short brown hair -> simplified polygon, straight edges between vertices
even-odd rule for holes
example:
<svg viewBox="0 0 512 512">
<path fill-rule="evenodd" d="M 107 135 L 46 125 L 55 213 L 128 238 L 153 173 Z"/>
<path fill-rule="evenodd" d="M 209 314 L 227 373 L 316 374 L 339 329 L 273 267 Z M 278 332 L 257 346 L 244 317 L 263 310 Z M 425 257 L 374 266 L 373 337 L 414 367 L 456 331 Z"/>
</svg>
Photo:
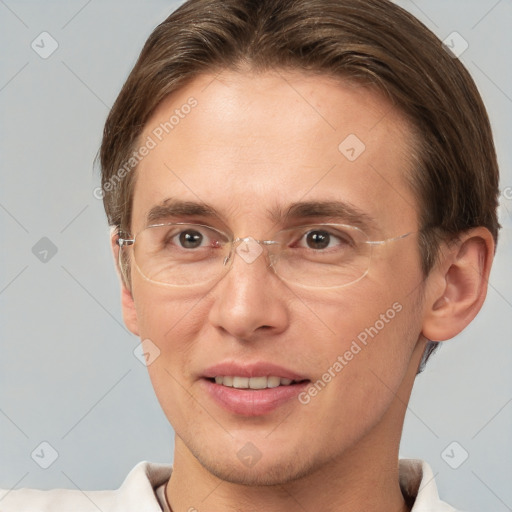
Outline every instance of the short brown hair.
<svg viewBox="0 0 512 512">
<path fill-rule="evenodd" d="M 474 82 L 460 61 L 447 51 L 436 36 L 408 12 L 387 0 L 188 0 L 152 32 L 120 93 L 106 121 L 100 153 L 105 210 L 110 224 L 122 230 L 130 230 L 134 172 L 119 173 L 135 148 L 140 134 L 151 114 L 164 98 L 200 74 L 225 69 L 247 69 L 262 71 L 273 69 L 290 69 L 329 75 L 373 85 L 386 94 L 392 103 L 405 114 L 418 134 L 417 168 L 411 170 L 409 178 L 420 207 L 420 245 L 424 274 L 428 274 L 437 256 L 440 237 L 451 236 L 477 226 L 487 226 L 496 242 L 499 228 L 497 213 L 499 192 L 497 160 L 487 113 Z"/>
</svg>

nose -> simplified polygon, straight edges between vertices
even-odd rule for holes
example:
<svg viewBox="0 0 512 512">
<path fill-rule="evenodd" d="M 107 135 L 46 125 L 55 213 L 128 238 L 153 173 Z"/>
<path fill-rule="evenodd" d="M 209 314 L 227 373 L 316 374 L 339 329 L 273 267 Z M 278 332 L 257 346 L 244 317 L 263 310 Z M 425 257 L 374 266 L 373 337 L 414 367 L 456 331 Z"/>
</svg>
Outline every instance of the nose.
<svg viewBox="0 0 512 512">
<path fill-rule="evenodd" d="M 285 296 L 290 293 L 268 265 L 266 251 L 254 239 L 248 238 L 242 240 L 232 254 L 231 268 L 211 292 L 214 297 L 214 302 L 209 313 L 209 320 L 216 328 L 228 333 L 236 339 L 247 341 L 263 336 L 275 335 L 286 330 L 289 322 L 289 312 L 286 304 L 291 302 Z"/>
</svg>

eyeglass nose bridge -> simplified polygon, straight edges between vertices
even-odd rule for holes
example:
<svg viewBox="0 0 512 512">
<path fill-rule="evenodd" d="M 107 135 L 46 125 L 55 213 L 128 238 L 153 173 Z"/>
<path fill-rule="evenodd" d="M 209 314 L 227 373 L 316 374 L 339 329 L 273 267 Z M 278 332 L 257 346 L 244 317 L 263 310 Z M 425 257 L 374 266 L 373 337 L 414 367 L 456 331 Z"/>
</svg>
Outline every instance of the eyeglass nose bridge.
<svg viewBox="0 0 512 512">
<path fill-rule="evenodd" d="M 241 238 L 239 237 L 232 241 L 229 254 L 224 258 L 223 265 L 225 266 L 232 262 L 234 251 L 248 264 L 252 264 L 263 252 L 263 246 L 267 246 L 279 244 L 279 242 L 271 240 L 257 240 L 250 236 Z"/>
</svg>

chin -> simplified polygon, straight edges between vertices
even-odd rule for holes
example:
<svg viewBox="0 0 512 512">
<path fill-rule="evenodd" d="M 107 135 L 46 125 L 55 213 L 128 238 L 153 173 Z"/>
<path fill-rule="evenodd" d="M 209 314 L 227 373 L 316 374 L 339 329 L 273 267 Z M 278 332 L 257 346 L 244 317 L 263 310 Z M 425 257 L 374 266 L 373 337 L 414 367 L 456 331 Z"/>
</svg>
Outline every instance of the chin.
<svg viewBox="0 0 512 512">
<path fill-rule="evenodd" d="M 275 486 L 282 485 L 299 480 L 312 474 L 326 463 L 322 460 L 314 461 L 304 452 L 298 458 L 296 450 L 291 454 L 275 454 L 270 456 L 263 454 L 260 459 L 251 467 L 244 464 L 237 458 L 218 456 L 214 458 L 205 456 L 205 454 L 196 454 L 196 458 L 203 468 L 216 477 L 224 481 L 239 485 L 252 486 Z"/>
<path fill-rule="evenodd" d="M 240 485 L 251 486 L 275 486 L 287 484 L 305 477 L 313 471 L 307 468 L 298 467 L 296 461 L 289 463 L 285 463 L 281 462 L 263 467 L 241 468 L 239 463 L 235 469 L 231 464 L 221 465 L 217 464 L 210 466 L 204 466 L 208 471 L 221 480 Z"/>
</svg>

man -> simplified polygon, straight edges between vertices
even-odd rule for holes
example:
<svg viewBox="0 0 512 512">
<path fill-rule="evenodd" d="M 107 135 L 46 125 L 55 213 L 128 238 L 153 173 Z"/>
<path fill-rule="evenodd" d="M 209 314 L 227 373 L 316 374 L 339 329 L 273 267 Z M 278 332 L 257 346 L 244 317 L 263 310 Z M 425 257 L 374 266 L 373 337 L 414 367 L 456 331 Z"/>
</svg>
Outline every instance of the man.
<svg viewBox="0 0 512 512">
<path fill-rule="evenodd" d="M 439 500 L 430 468 L 419 461 L 398 461 L 398 450 L 405 412 L 416 375 L 437 343 L 453 338 L 476 316 L 484 300 L 499 227 L 496 216 L 498 173 L 489 124 L 480 97 L 466 70 L 417 19 L 385 0 L 208 0 L 188 1 L 152 33 L 107 119 L 101 150 L 103 200 L 113 232 L 112 247 L 120 271 L 124 320 L 149 353 L 159 352 L 147 367 L 158 399 L 176 434 L 174 467 L 144 463 L 136 467 L 119 490 L 83 494 L 72 491 L 12 491 L 1 503 L 8 510 L 63 510 L 281 511 L 298 509 L 309 510 L 449 511 L 455 509 Z"/>
</svg>

